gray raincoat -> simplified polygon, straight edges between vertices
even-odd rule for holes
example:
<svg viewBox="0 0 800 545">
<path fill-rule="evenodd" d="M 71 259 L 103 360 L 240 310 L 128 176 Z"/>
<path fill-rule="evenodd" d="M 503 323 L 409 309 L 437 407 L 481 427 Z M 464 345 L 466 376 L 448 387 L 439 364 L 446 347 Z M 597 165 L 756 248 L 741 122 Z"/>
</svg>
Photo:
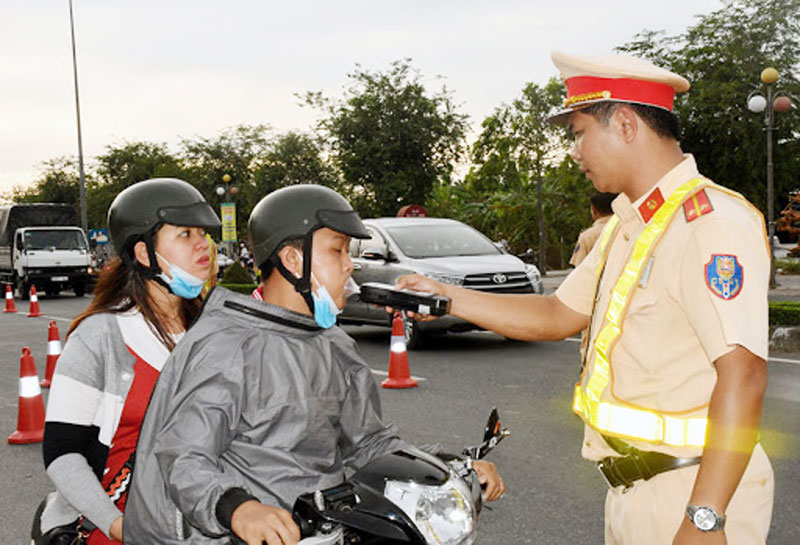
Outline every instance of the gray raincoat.
<svg viewBox="0 0 800 545">
<path fill-rule="evenodd" d="M 360 467 L 372 459 L 407 446 L 397 436 L 394 428 L 381 422 L 379 397 L 370 369 L 356 352 L 355 342 L 337 327 L 322 331 L 312 318 L 217 287 L 210 295 L 199 320 L 182 339 L 166 363 L 155 388 L 142 426 L 124 520 L 124 543 L 128 545 L 229 543 L 231 535 L 216 517 L 217 502 L 226 491 L 239 486 L 266 504 L 290 509 L 298 495 L 342 483 L 346 467 Z"/>
</svg>

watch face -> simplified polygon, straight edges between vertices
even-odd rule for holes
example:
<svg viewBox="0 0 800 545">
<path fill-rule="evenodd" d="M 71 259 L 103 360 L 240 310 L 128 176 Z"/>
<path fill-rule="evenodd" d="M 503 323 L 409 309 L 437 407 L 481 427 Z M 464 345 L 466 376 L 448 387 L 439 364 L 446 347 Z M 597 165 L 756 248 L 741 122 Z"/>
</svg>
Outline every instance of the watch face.
<svg viewBox="0 0 800 545">
<path fill-rule="evenodd" d="M 698 529 L 705 531 L 711 530 L 716 525 L 716 516 L 712 510 L 705 508 L 700 508 L 696 510 L 693 518 L 693 522 Z"/>
</svg>

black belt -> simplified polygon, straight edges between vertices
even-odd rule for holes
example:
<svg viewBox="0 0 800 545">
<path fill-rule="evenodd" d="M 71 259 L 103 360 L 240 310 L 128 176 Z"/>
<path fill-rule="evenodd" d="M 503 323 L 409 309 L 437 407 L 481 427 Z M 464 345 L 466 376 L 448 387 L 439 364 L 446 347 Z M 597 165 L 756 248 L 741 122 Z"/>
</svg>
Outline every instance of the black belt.
<svg viewBox="0 0 800 545">
<path fill-rule="evenodd" d="M 663 453 L 648 451 L 642 451 L 633 447 L 618 439 L 603 436 L 607 443 L 622 455 L 618 457 L 607 457 L 597 463 L 597 467 L 611 489 L 624 484 L 625 488 L 631 487 L 637 480 L 647 480 L 661 473 L 671 470 L 695 465 L 700 463 L 702 457 L 678 458 Z"/>
</svg>

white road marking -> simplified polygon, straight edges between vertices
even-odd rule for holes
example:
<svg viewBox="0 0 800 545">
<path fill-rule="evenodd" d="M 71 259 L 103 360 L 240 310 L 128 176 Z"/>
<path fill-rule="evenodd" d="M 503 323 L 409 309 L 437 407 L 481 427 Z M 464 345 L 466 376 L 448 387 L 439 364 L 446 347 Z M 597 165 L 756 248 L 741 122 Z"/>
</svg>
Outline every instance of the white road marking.
<svg viewBox="0 0 800 545">
<path fill-rule="evenodd" d="M 777 358 L 769 357 L 768 360 L 770 362 L 790 363 L 795 364 L 800 364 L 800 360 L 791 359 L 783 358 Z"/>
</svg>

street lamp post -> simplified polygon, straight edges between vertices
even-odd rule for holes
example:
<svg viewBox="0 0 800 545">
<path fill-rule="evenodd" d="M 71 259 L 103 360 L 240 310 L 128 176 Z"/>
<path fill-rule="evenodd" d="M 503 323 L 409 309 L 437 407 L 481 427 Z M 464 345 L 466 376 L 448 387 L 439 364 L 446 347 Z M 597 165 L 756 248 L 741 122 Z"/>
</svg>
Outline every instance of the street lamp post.
<svg viewBox="0 0 800 545">
<path fill-rule="evenodd" d="M 222 241 L 228 250 L 227 255 L 233 259 L 235 254 L 236 230 L 236 207 L 232 199 L 239 191 L 236 185 L 231 186 L 231 176 L 227 173 L 222 176 L 222 180 L 224 184 L 216 187 L 215 192 L 223 201 L 220 206 L 220 214 L 222 221 Z"/>
<path fill-rule="evenodd" d="M 791 106 L 791 99 L 785 94 L 780 92 L 774 93 L 774 86 L 779 77 L 778 71 L 772 67 L 767 67 L 761 73 L 760 78 L 766 89 L 766 97 L 757 91 L 750 94 L 747 105 L 749 110 L 755 113 L 765 113 L 764 122 L 766 127 L 767 141 L 767 227 L 771 261 L 770 274 L 770 288 L 776 287 L 774 241 L 775 228 L 774 209 L 774 174 L 773 151 L 773 134 L 775 123 L 775 112 L 787 111 Z"/>
</svg>

